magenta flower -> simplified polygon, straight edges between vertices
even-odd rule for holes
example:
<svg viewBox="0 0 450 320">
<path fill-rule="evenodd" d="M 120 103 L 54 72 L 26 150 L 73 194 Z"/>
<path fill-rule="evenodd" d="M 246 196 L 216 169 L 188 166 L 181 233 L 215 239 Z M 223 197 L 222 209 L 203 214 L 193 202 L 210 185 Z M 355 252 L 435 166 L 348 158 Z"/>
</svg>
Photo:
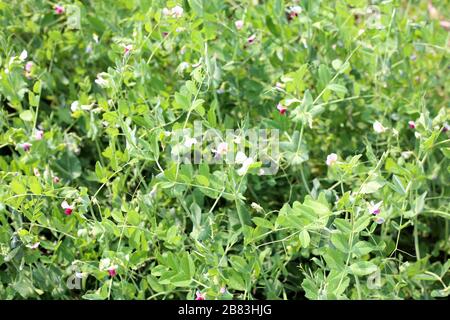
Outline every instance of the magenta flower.
<svg viewBox="0 0 450 320">
<path fill-rule="evenodd" d="M 283 115 L 286 113 L 287 109 L 286 107 L 285 107 L 280 103 L 277 104 L 277 109 L 278 109 L 280 114 Z"/>
<path fill-rule="evenodd" d="M 450 126 L 446 123 L 444 123 L 443 127 L 442 131 L 443 129 L 443 132 L 447 132 L 448 131 Z"/>
<path fill-rule="evenodd" d="M 65 10 L 63 6 L 59 5 L 57 5 L 54 7 L 55 13 L 55 14 L 59 15 L 63 14 Z"/>
<path fill-rule="evenodd" d="M 381 207 L 383 201 L 381 201 L 375 204 L 372 202 L 370 202 L 369 208 L 369 212 L 374 215 L 378 215 L 381 211 L 380 207 Z"/>
<path fill-rule="evenodd" d="M 23 150 L 23 151 L 27 152 L 30 151 L 32 144 L 27 142 L 26 142 L 22 144 L 21 145 L 21 146 Z"/>
<path fill-rule="evenodd" d="M 413 122 L 412 120 L 408 122 L 408 125 L 410 129 L 415 129 L 416 126 L 414 120 Z"/>
<path fill-rule="evenodd" d="M 199 291 L 196 292 L 196 296 L 195 300 L 205 300 L 206 298 L 206 293 L 202 293 Z"/>
<path fill-rule="evenodd" d="M 67 201 L 64 200 L 61 204 L 61 206 L 64 210 L 64 213 L 67 215 L 71 215 L 73 211 L 73 205 L 69 205 L 67 202 Z"/>
<path fill-rule="evenodd" d="M 110 277 L 115 277 L 117 274 L 116 268 L 115 267 L 111 267 L 107 270 Z"/>
<path fill-rule="evenodd" d="M 130 53 L 132 49 L 132 45 L 130 44 L 131 45 L 126 45 L 124 48 L 124 54 L 126 55 Z"/>
</svg>

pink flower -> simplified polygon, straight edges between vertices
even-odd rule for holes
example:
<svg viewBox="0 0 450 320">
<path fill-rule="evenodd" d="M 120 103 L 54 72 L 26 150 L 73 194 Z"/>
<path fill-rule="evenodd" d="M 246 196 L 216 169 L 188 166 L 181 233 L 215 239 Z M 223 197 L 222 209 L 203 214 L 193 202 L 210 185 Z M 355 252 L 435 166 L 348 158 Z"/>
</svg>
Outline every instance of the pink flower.
<svg viewBox="0 0 450 320">
<path fill-rule="evenodd" d="M 250 44 L 251 44 L 255 41 L 256 37 L 256 35 L 254 34 L 252 35 L 251 36 L 247 38 L 247 42 Z"/>
<path fill-rule="evenodd" d="M 286 113 L 287 109 L 286 107 L 285 107 L 280 103 L 277 104 L 277 109 L 278 109 L 280 114 L 283 115 Z"/>
<path fill-rule="evenodd" d="M 54 176 L 53 178 L 53 182 L 56 184 L 60 182 L 60 178 L 58 176 Z"/>
<path fill-rule="evenodd" d="M 33 62 L 32 61 L 28 61 L 25 65 L 25 71 L 28 73 L 30 73 L 33 66 Z"/>
<path fill-rule="evenodd" d="M 177 5 L 178 6 L 173 7 L 171 10 L 172 17 L 176 18 L 180 18 L 183 14 L 183 8 Z"/>
<path fill-rule="evenodd" d="M 235 26 L 237 30 L 241 30 L 242 29 L 244 25 L 244 21 L 242 20 L 238 20 L 236 21 L 235 22 Z"/>
<path fill-rule="evenodd" d="M 124 54 L 126 55 L 130 53 L 132 49 L 132 45 L 130 44 L 131 45 L 126 45 L 124 48 Z"/>
<path fill-rule="evenodd" d="M 61 206 L 64 210 L 64 213 L 67 215 L 71 215 L 73 211 L 73 204 L 72 206 L 67 203 L 68 202 L 64 200 L 61 204 Z"/>
<path fill-rule="evenodd" d="M 117 275 L 117 272 L 115 267 L 111 267 L 107 270 L 110 277 L 113 277 Z"/>
<path fill-rule="evenodd" d="M 31 249 L 37 249 L 40 243 L 41 242 L 35 242 L 37 243 L 26 245 L 26 246 Z"/>
<path fill-rule="evenodd" d="M 381 201 L 375 204 L 372 202 L 370 202 L 369 208 L 369 212 L 374 215 L 378 215 L 381 211 L 380 208 L 382 204 L 383 201 Z"/>
<path fill-rule="evenodd" d="M 373 128 L 376 133 L 382 133 L 386 131 L 387 130 L 379 121 L 375 121 L 373 124 Z"/>
<path fill-rule="evenodd" d="M 199 291 L 196 292 L 196 296 L 195 300 L 205 300 L 206 296 L 206 293 L 202 293 Z"/>
<path fill-rule="evenodd" d="M 220 289 L 220 293 L 223 294 L 225 294 L 227 292 L 227 288 L 225 287 L 221 287 Z"/>
<path fill-rule="evenodd" d="M 54 7 L 55 13 L 55 14 L 59 15 L 63 14 L 65 10 L 63 6 L 59 5 L 57 5 Z"/>
<path fill-rule="evenodd" d="M 377 217 L 375 220 L 375 221 L 377 224 L 381 224 L 385 222 L 385 219 L 381 217 Z"/>
<path fill-rule="evenodd" d="M 40 173 L 38 169 L 37 168 L 33 168 L 33 172 L 36 177 L 39 177 L 40 175 Z"/>
<path fill-rule="evenodd" d="M 445 124 L 444 122 L 443 129 L 442 128 L 443 132 L 447 132 L 449 130 L 449 126 L 446 122 Z"/>
<path fill-rule="evenodd" d="M 338 158 L 337 154 L 333 153 L 332 153 L 328 155 L 326 161 L 327 166 L 331 166 L 335 163 L 336 163 Z"/>
<path fill-rule="evenodd" d="M 410 129 L 415 129 L 416 126 L 414 120 L 413 122 L 412 120 L 408 122 L 408 125 Z"/>
<path fill-rule="evenodd" d="M 31 143 L 26 142 L 21 145 L 21 146 L 23 150 L 23 151 L 27 152 L 30 151 L 32 145 L 31 144 Z"/>
<path fill-rule="evenodd" d="M 35 135 L 35 139 L 38 140 L 42 140 L 44 132 L 43 130 L 36 130 Z"/>
</svg>

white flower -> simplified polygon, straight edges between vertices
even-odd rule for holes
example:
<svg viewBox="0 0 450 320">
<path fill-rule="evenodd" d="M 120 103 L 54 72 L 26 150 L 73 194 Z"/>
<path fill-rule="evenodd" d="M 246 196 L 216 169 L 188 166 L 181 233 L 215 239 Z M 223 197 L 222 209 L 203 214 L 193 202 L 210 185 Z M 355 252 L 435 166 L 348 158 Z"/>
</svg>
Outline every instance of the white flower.
<svg viewBox="0 0 450 320">
<path fill-rule="evenodd" d="M 180 18 L 183 14 L 183 8 L 177 5 L 178 6 L 176 6 L 171 9 L 171 13 L 173 17 L 178 18 Z"/>
<path fill-rule="evenodd" d="M 236 29 L 240 30 L 242 29 L 244 25 L 244 21 L 242 20 L 237 20 L 236 22 L 235 20 L 235 25 Z"/>
<path fill-rule="evenodd" d="M 190 64 L 187 62 L 184 62 L 180 63 L 180 64 L 177 69 L 180 74 L 184 72 L 186 69 L 190 67 Z"/>
<path fill-rule="evenodd" d="M 252 208 L 258 212 L 264 211 L 263 210 L 263 208 L 258 204 L 254 202 L 252 202 L 251 205 Z"/>
<path fill-rule="evenodd" d="M 104 72 L 101 73 L 97 74 L 97 79 L 96 77 L 95 83 L 102 87 L 107 87 L 109 85 L 109 81 L 106 79 L 103 78 L 108 74 Z"/>
<path fill-rule="evenodd" d="M 33 244 L 29 244 L 25 246 L 29 248 L 31 249 L 35 249 L 38 248 L 38 247 L 40 243 L 41 242 L 37 242 Z"/>
<path fill-rule="evenodd" d="M 294 6 L 290 8 L 290 11 L 293 13 L 297 14 L 297 15 L 301 13 L 302 12 L 302 8 L 299 6 Z"/>
<path fill-rule="evenodd" d="M 33 168 L 33 172 L 36 177 L 39 177 L 40 175 L 40 173 L 38 169 L 37 168 Z"/>
<path fill-rule="evenodd" d="M 384 201 L 381 201 L 375 204 L 374 204 L 372 200 L 369 205 L 369 212 L 372 214 L 377 215 L 381 212 L 380 208 L 383 202 Z"/>
<path fill-rule="evenodd" d="M 401 156 L 405 159 L 409 159 L 412 154 L 412 152 L 410 151 L 403 151 L 405 152 L 401 152 Z"/>
<path fill-rule="evenodd" d="M 99 264 L 99 268 L 101 271 L 106 270 L 109 268 L 110 268 L 111 264 L 111 260 L 108 258 L 103 258 L 105 259 L 101 259 Z"/>
<path fill-rule="evenodd" d="M 248 157 L 243 161 L 242 166 L 241 168 L 237 170 L 238 175 L 241 176 L 245 175 L 247 172 L 250 166 L 251 165 L 255 162 L 254 161 L 253 159 Z"/>
<path fill-rule="evenodd" d="M 419 132 L 415 131 L 414 134 L 417 139 L 418 139 L 422 136 L 421 135 Z"/>
<path fill-rule="evenodd" d="M 19 57 L 20 61 L 25 61 L 28 56 L 27 51 L 25 50 L 23 50 L 20 55 Z"/>
<path fill-rule="evenodd" d="M 388 129 L 384 127 L 379 121 L 375 121 L 373 124 L 373 129 L 374 129 L 376 133 L 382 133 L 386 131 Z"/>
<path fill-rule="evenodd" d="M 239 151 L 236 156 L 235 161 L 238 164 L 242 164 L 247 158 L 245 154 L 243 152 Z"/>
<path fill-rule="evenodd" d="M 168 8 L 164 8 L 162 9 L 162 13 L 165 17 L 166 16 L 170 15 L 170 10 Z"/>
<path fill-rule="evenodd" d="M 326 161 L 327 166 L 331 166 L 336 162 L 338 157 L 337 154 L 333 153 L 332 153 L 328 155 Z"/>
<path fill-rule="evenodd" d="M 35 139 L 38 140 L 42 140 L 44 133 L 44 131 L 43 130 L 39 130 L 39 129 L 35 131 Z"/>
<path fill-rule="evenodd" d="M 218 144 L 217 150 L 215 150 L 216 154 L 221 156 L 226 154 L 228 151 L 228 144 L 226 142 L 222 142 Z"/>
<path fill-rule="evenodd" d="M 71 106 L 71 110 L 72 112 L 76 112 L 76 111 L 80 110 L 79 103 L 78 101 L 73 101 L 75 102 L 72 102 Z"/>
<path fill-rule="evenodd" d="M 194 138 L 187 137 L 185 140 L 184 145 L 185 146 L 188 148 L 189 148 L 193 147 L 191 146 L 197 143 L 197 140 Z"/>
</svg>

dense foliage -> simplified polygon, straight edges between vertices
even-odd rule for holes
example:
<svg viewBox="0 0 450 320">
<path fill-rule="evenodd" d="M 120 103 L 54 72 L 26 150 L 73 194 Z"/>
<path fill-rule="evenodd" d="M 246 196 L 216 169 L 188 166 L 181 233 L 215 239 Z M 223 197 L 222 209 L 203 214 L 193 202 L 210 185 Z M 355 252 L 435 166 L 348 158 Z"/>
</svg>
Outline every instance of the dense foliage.
<svg viewBox="0 0 450 320">
<path fill-rule="evenodd" d="M 1 0 L 0 9 L 0 299 L 433 299 L 450 295 L 449 182 L 449 31 L 449 1 L 306 0 L 296 1 L 270 0 L 186 0 L 182 1 L 112 0 L 87 1 Z M 223 163 L 184 164 L 172 156 L 180 147 L 172 139 L 176 130 L 193 128 L 195 121 L 216 130 L 237 129 L 236 143 L 247 143 L 239 133 L 251 129 L 279 129 L 278 173 L 259 175 L 262 162 L 254 161 L 245 166 Z M 197 144 L 185 137 L 183 148 Z"/>
</svg>

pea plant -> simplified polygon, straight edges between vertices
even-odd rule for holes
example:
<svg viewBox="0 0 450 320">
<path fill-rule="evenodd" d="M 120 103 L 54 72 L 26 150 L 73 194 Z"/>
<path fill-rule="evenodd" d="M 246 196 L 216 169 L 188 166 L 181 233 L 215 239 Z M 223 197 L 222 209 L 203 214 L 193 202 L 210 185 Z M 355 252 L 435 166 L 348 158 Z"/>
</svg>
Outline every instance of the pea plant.
<svg viewBox="0 0 450 320">
<path fill-rule="evenodd" d="M 450 296 L 449 180 L 450 176 L 449 103 L 450 7 L 448 1 L 402 0 L 383 1 L 375 0 L 207 0 L 100 0 L 0 0 L 0 265 L 0 299 L 245 299 L 440 299 Z"/>
</svg>

